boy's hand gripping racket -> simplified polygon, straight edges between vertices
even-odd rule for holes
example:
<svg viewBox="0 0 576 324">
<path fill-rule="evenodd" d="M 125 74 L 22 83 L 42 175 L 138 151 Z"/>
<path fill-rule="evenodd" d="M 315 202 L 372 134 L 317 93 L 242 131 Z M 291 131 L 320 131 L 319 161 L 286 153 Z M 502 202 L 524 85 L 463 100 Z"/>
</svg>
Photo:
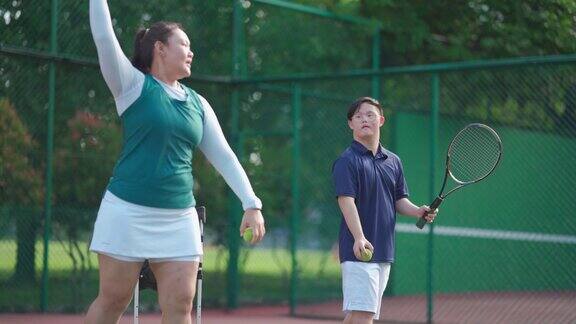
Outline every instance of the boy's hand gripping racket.
<svg viewBox="0 0 576 324">
<path fill-rule="evenodd" d="M 491 128 L 483 124 L 477 123 L 473 123 L 468 125 L 458 132 L 452 140 L 448 149 L 446 160 L 446 167 L 444 179 L 440 193 L 430 206 L 430 210 L 436 210 L 446 197 L 456 190 L 468 185 L 478 182 L 482 180 L 492 173 L 500 161 L 502 153 L 502 143 L 497 133 Z M 456 183 L 456 186 L 444 194 L 448 176 Z M 425 216 L 429 213 L 425 213 L 418 221 L 415 225 L 421 230 L 427 222 Z"/>
</svg>

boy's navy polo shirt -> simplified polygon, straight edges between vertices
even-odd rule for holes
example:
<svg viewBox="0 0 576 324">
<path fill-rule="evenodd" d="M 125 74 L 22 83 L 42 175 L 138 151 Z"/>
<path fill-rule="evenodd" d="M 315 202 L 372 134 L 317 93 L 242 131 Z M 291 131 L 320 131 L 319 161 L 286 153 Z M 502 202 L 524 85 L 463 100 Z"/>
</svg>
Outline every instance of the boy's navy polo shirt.
<svg viewBox="0 0 576 324">
<path fill-rule="evenodd" d="M 374 253 L 371 262 L 377 263 L 394 261 L 395 223 L 396 217 L 395 201 L 408 196 L 408 189 L 404 177 L 402 165 L 398 156 L 380 146 L 375 156 L 359 142 L 353 141 L 350 147 L 346 149 L 334 163 L 332 172 L 336 196 L 349 196 L 354 198 L 365 237 L 374 247 Z M 339 237 L 339 250 L 340 262 L 349 261 L 358 261 L 353 252 L 354 239 L 346 224 L 345 219 L 342 218 Z"/>
</svg>

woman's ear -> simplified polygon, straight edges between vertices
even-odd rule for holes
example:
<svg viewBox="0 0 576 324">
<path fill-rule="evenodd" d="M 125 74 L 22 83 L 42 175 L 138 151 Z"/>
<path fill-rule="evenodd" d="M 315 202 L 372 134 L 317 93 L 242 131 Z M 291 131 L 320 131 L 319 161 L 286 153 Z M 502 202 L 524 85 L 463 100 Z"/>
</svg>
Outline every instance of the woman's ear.
<svg viewBox="0 0 576 324">
<path fill-rule="evenodd" d="M 163 57 L 166 55 L 165 52 L 165 45 L 160 41 L 156 41 L 154 44 L 154 49 L 155 55 L 156 53 L 159 57 Z"/>
</svg>

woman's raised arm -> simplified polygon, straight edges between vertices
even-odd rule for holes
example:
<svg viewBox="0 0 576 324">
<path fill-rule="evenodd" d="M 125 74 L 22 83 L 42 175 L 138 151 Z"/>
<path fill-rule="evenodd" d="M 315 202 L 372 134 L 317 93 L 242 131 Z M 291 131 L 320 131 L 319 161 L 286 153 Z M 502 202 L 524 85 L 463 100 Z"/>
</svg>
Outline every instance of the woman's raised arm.
<svg viewBox="0 0 576 324">
<path fill-rule="evenodd" d="M 144 81 L 144 74 L 131 65 L 130 61 L 123 52 L 113 30 L 112 22 L 108 6 L 106 0 L 90 0 L 89 11 L 91 31 L 96 45 L 100 67 L 106 83 L 110 89 L 115 99 L 119 115 L 139 97 Z"/>
</svg>

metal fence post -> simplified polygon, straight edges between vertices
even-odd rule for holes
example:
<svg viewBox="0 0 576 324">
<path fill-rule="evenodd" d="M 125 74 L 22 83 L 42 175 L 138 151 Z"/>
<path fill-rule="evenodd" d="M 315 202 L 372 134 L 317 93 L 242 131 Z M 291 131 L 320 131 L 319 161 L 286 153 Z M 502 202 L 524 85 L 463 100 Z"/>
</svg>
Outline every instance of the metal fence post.
<svg viewBox="0 0 576 324">
<path fill-rule="evenodd" d="M 376 71 L 380 70 L 380 53 L 381 37 L 380 35 L 381 29 L 379 26 L 375 28 L 372 41 L 372 70 Z M 378 75 L 373 75 L 372 80 L 371 87 L 372 85 L 371 93 L 372 97 L 378 100 L 381 100 L 381 90 L 380 92 L 381 84 L 381 77 Z"/>
<path fill-rule="evenodd" d="M 299 222 L 301 214 L 300 199 L 300 166 L 301 156 L 300 140 L 301 142 L 299 125 L 301 117 L 302 95 L 300 83 L 293 84 L 292 105 L 293 107 L 292 132 L 293 145 L 292 150 L 292 159 L 293 163 L 292 172 L 292 206 L 291 229 L 291 265 L 290 304 L 290 314 L 295 315 L 297 300 L 298 270 L 297 253 L 297 247 L 299 227 Z"/>
<path fill-rule="evenodd" d="M 48 112 L 47 116 L 46 171 L 45 196 L 44 227 L 43 242 L 44 246 L 43 261 L 40 308 L 43 313 L 47 310 L 48 291 L 49 259 L 49 244 L 51 233 L 52 199 L 53 154 L 54 140 L 54 117 L 56 89 L 56 63 L 52 60 L 49 65 L 49 78 L 48 82 L 49 92 Z M 51 0 L 51 17 L 50 40 L 50 53 L 55 56 L 58 54 L 57 40 L 58 24 L 58 0 Z"/>
<path fill-rule="evenodd" d="M 234 309 L 238 307 L 239 276 L 238 264 L 240 244 L 240 239 L 237 230 L 239 226 L 238 212 L 242 212 L 234 195 L 230 190 L 229 197 L 229 224 L 228 247 L 229 251 L 228 270 L 227 293 L 227 308 Z M 244 45 L 243 18 L 243 13 L 242 0 L 233 0 L 233 37 L 232 60 L 232 74 L 233 78 L 237 78 L 246 74 L 246 68 L 242 58 Z M 241 146 L 239 113 L 240 95 L 239 85 L 236 83 L 232 83 L 231 106 L 231 132 L 232 146 L 238 156 L 239 161 L 241 158 Z"/>
<path fill-rule="evenodd" d="M 431 202 L 435 197 L 436 191 L 437 189 L 435 185 L 436 159 L 437 146 L 439 107 L 440 94 L 439 83 L 439 77 L 438 73 L 433 73 L 431 77 L 431 105 L 430 128 L 430 200 Z M 429 224 L 430 231 L 428 237 L 427 264 L 427 322 L 432 324 L 433 318 L 433 248 L 434 228 L 433 224 Z"/>
</svg>

